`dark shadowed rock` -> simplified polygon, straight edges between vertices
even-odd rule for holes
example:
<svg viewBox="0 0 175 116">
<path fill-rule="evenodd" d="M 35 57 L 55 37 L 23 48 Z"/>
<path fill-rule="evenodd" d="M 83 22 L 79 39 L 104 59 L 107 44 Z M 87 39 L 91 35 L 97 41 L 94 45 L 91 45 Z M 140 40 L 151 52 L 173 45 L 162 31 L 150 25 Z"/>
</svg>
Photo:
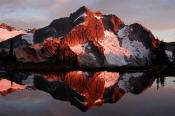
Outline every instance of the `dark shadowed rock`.
<svg viewBox="0 0 175 116">
<path fill-rule="evenodd" d="M 20 46 L 26 45 L 30 45 L 26 40 L 22 39 L 22 36 L 25 34 L 22 34 L 18 35 L 13 38 L 10 39 L 13 39 L 13 47 L 16 48 Z M 10 48 L 10 41 L 12 40 L 9 39 L 0 43 L 0 48 Z"/>
</svg>

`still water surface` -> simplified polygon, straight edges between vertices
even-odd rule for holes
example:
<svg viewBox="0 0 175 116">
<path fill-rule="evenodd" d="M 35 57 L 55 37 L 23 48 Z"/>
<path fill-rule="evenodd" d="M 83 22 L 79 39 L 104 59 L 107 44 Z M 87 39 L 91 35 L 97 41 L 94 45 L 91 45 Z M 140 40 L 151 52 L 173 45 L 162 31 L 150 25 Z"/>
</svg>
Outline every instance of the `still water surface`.
<svg viewBox="0 0 175 116">
<path fill-rule="evenodd" d="M 168 77 L 158 76 L 151 72 L 140 72 L 124 73 L 103 71 L 99 72 L 90 72 L 77 71 L 73 72 L 42 73 L 10 72 L 0 72 L 0 116 L 56 116 L 100 116 L 134 116 L 138 115 L 147 116 L 173 116 L 175 113 L 174 106 L 175 108 L 175 77 Z"/>
</svg>

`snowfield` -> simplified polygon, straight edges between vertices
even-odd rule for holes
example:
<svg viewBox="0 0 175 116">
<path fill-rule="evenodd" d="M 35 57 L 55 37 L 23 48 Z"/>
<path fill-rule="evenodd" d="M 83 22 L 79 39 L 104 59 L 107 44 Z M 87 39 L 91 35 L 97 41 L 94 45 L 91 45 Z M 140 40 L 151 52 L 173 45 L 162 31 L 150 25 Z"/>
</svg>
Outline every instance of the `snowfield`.
<svg viewBox="0 0 175 116">
<path fill-rule="evenodd" d="M 78 55 L 85 55 L 87 53 L 84 51 L 84 47 L 83 49 L 82 44 L 81 44 L 74 46 L 70 47 L 71 50 Z"/>
<path fill-rule="evenodd" d="M 113 32 L 106 30 L 104 31 L 104 35 L 105 35 L 103 39 L 97 42 L 104 48 L 104 55 L 106 59 L 107 65 L 112 66 L 121 66 L 133 64 L 136 65 L 144 65 L 149 62 L 150 59 L 149 58 L 150 53 L 149 49 L 146 49 L 144 45 L 141 42 L 137 41 L 131 41 L 128 36 L 128 31 L 129 29 L 126 25 L 125 27 L 118 31 L 118 37 Z M 85 43 L 71 47 L 70 47 L 72 51 L 78 55 L 88 55 L 91 57 L 92 61 L 96 61 L 97 60 L 95 55 L 91 52 L 86 52 L 88 51 L 92 51 L 90 47 L 89 45 L 88 47 L 88 42 L 85 42 Z M 121 40 L 121 44 L 120 42 L 118 38 Z M 139 62 L 136 61 L 140 60 L 139 61 Z M 90 62 L 89 60 L 88 62 Z"/>
<path fill-rule="evenodd" d="M 33 37 L 33 33 L 28 33 L 30 34 L 23 35 L 22 38 L 23 39 L 27 41 L 28 43 L 33 45 L 34 44 Z"/>
<path fill-rule="evenodd" d="M 117 37 L 114 33 L 106 30 L 105 32 L 104 30 L 105 36 L 103 39 L 104 40 L 99 41 L 99 44 L 103 46 L 104 50 L 104 54 L 108 64 L 111 65 L 120 66 L 127 65 L 128 63 L 125 59 L 124 57 L 127 56 L 125 57 L 129 57 L 132 53 L 128 50 L 124 48 L 121 47 Z"/>
<path fill-rule="evenodd" d="M 165 50 L 165 52 L 170 62 L 172 62 L 174 60 L 173 53 L 171 51 Z"/>
<path fill-rule="evenodd" d="M 22 30 L 16 31 L 9 31 L 5 29 L 0 28 L 0 42 L 4 41 L 10 38 L 12 38 L 20 34 L 28 34 L 26 32 Z"/>
<path fill-rule="evenodd" d="M 117 32 L 119 39 L 120 37 L 122 41 L 122 45 L 121 46 L 126 49 L 130 51 L 131 53 L 132 59 L 136 61 L 138 60 L 136 59 L 143 59 L 141 60 L 140 60 L 140 64 L 145 64 L 150 61 L 149 56 L 150 54 L 150 50 L 145 47 L 142 42 L 136 41 L 135 40 L 133 41 L 130 40 L 128 36 L 129 34 L 129 28 L 130 27 L 126 26 L 125 27 L 119 30 L 118 33 Z"/>
</svg>

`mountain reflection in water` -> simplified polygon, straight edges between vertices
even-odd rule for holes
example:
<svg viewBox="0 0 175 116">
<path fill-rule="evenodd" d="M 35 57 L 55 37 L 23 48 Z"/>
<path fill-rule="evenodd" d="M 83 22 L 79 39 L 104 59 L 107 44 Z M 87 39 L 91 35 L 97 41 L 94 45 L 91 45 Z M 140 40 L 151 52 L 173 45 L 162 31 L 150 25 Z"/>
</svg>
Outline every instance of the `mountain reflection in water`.
<svg viewBox="0 0 175 116">
<path fill-rule="evenodd" d="M 148 88 L 152 86 L 153 82 L 156 80 L 157 84 L 157 88 L 159 88 L 159 82 L 163 87 L 164 83 L 164 77 L 148 71 L 142 72 L 121 73 L 117 72 L 106 72 L 108 71 L 94 72 L 77 71 L 73 72 L 67 72 L 47 73 L 43 73 L 9 72 L 0 72 L 0 91 L 1 95 L 6 96 L 11 93 L 17 90 L 25 89 L 38 90 L 43 91 L 48 93 L 55 99 L 69 102 L 76 107 L 82 111 L 86 111 L 90 109 L 94 106 L 100 106 L 105 103 L 115 103 L 119 101 L 124 95 L 128 93 L 135 94 L 140 94 Z"/>
</svg>

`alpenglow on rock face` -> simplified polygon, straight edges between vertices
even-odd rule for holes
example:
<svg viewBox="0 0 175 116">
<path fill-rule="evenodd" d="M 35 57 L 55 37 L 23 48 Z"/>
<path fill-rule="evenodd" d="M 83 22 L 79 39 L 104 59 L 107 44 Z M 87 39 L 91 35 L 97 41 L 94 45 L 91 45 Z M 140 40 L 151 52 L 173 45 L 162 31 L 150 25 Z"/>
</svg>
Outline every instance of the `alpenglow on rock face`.
<svg viewBox="0 0 175 116">
<path fill-rule="evenodd" d="M 156 63 L 167 62 L 172 62 L 174 59 L 173 55 L 174 49 L 173 44 L 162 42 L 155 38 L 151 32 L 140 24 L 136 23 L 129 25 L 125 25 L 123 21 L 118 17 L 114 15 L 104 15 L 99 12 L 94 13 L 84 6 L 79 9 L 68 17 L 57 19 L 52 22 L 47 26 L 43 28 L 38 29 L 34 34 L 28 34 L 22 35 L 18 37 L 12 38 L 14 46 L 14 53 L 16 54 L 17 60 L 24 63 L 29 62 L 39 63 L 40 62 L 50 62 L 71 65 L 76 65 L 93 67 L 110 66 L 143 66 L 152 64 Z M 10 49 L 10 45 L 6 45 L 11 40 L 7 40 L 0 43 L 1 51 L 7 51 Z"/>
</svg>

